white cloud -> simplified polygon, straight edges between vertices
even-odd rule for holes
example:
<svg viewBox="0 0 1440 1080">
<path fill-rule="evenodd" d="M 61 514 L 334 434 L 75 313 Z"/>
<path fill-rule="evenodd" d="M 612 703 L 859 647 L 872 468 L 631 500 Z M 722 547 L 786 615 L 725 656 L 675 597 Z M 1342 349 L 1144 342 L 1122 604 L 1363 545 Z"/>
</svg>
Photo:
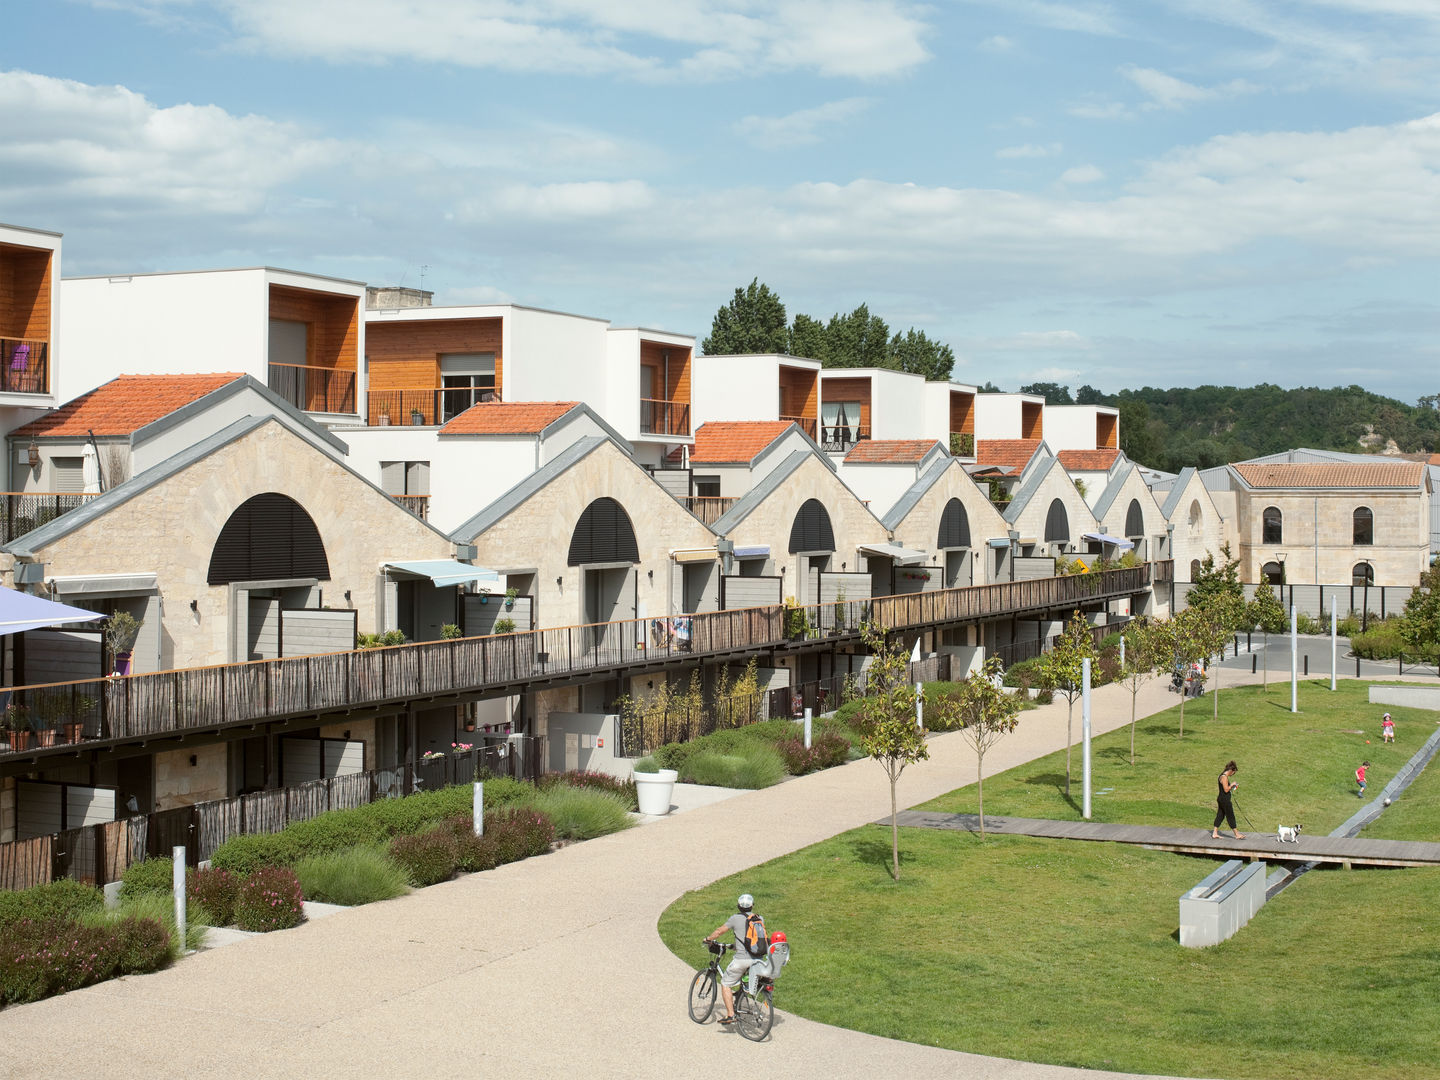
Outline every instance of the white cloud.
<svg viewBox="0 0 1440 1080">
<path fill-rule="evenodd" d="M 1092 98 L 1072 103 L 1066 107 L 1066 112 L 1078 118 L 1104 120 L 1129 118 L 1132 114 L 1127 106 L 1119 102 Z"/>
<path fill-rule="evenodd" d="M 128 0 L 124 7 L 158 13 L 209 8 L 227 18 L 239 44 L 273 54 L 360 64 L 407 60 L 518 72 L 543 72 L 653 80 L 701 80 L 746 77 L 765 71 L 801 71 L 836 77 L 877 78 L 900 75 L 930 58 L 923 40 L 931 33 L 922 8 L 907 0 L 783 0 L 766 6 L 739 0 L 450 0 L 147 0 Z M 114 6 L 113 0 L 90 0 L 99 6 Z"/>
<path fill-rule="evenodd" d="M 981 40 L 979 47 L 982 51 L 997 52 L 1007 52 L 1014 48 L 1015 43 L 1011 38 L 1001 35 L 994 35 Z"/>
<path fill-rule="evenodd" d="M 1193 84 L 1154 69 L 1125 65 L 1120 68 L 1120 73 L 1150 99 L 1143 107 L 1150 108 L 1176 110 L 1198 103 L 1256 91 L 1257 87 L 1245 80 L 1233 80 L 1220 86 L 1208 88 Z"/>
<path fill-rule="evenodd" d="M 1046 144 L 1026 144 L 1001 148 L 994 153 L 996 157 L 1002 159 L 1043 158 L 1057 155 L 1061 153 L 1063 148 L 1061 143 L 1057 142 Z"/>
<path fill-rule="evenodd" d="M 747 116 L 734 123 L 734 131 L 754 145 L 769 149 L 782 149 L 792 146 L 821 142 L 821 130 L 849 119 L 864 111 L 872 103 L 866 98 L 850 98 L 796 111 L 781 117 Z"/>
<path fill-rule="evenodd" d="M 1030 331 L 1020 332 L 1007 339 L 1000 339 L 991 343 L 991 348 L 1007 348 L 1020 350 L 1083 349 L 1093 348 L 1093 343 L 1074 330 L 1051 330 L 1049 331 Z"/>
<path fill-rule="evenodd" d="M 497 213 L 545 221 L 561 221 L 580 218 L 605 218 L 624 215 L 651 207 L 655 201 L 654 194 L 646 184 L 636 179 L 618 182 L 595 181 L 551 184 L 535 186 L 515 185 L 503 187 L 481 202 L 468 202 L 460 219 L 477 221 L 492 219 Z"/>
<path fill-rule="evenodd" d="M 1105 174 L 1097 167 L 1091 164 L 1085 164 L 1070 168 L 1064 171 L 1059 178 L 1059 182 L 1063 184 L 1084 184 L 1093 183 L 1103 179 Z"/>
<path fill-rule="evenodd" d="M 971 3 L 981 3 L 1001 8 L 1007 14 L 1043 27 L 1102 36 L 1112 36 L 1121 32 L 1113 7 L 1107 3 L 1094 3 L 1060 2 L 1056 0 L 970 0 Z"/>
</svg>

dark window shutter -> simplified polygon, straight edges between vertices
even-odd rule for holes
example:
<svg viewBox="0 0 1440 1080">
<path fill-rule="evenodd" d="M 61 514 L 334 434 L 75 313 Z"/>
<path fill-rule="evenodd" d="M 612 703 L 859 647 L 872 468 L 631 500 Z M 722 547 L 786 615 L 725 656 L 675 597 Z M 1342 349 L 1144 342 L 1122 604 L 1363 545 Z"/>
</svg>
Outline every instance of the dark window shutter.
<svg viewBox="0 0 1440 1080">
<path fill-rule="evenodd" d="M 1126 517 L 1125 532 L 1125 537 L 1144 537 L 1144 526 L 1142 510 L 1138 499 L 1131 499 Z"/>
<path fill-rule="evenodd" d="M 940 549 L 967 548 L 971 546 L 971 538 L 967 512 L 958 498 L 952 498 L 947 504 L 942 514 L 939 531 L 937 546 Z"/>
<path fill-rule="evenodd" d="M 253 497 L 237 508 L 227 521 L 213 549 L 207 577 L 209 585 L 221 585 L 242 581 L 312 578 L 323 581 L 331 579 L 323 542 L 312 518 L 296 501 L 280 493 L 265 493 Z"/>
<path fill-rule="evenodd" d="M 1052 503 L 1047 514 L 1044 538 L 1045 542 L 1051 542 L 1070 543 L 1070 530 L 1067 513 L 1063 502 L 1057 498 Z"/>
<path fill-rule="evenodd" d="M 809 499 L 802 506 L 793 521 L 789 544 L 789 552 L 833 552 L 835 548 L 833 532 L 829 515 L 822 503 L 815 499 Z"/>
<path fill-rule="evenodd" d="M 592 502 L 582 514 L 572 535 L 567 562 L 571 566 L 595 563 L 620 562 L 638 563 L 638 544 L 629 515 L 617 501 L 608 497 L 603 497 Z"/>
</svg>

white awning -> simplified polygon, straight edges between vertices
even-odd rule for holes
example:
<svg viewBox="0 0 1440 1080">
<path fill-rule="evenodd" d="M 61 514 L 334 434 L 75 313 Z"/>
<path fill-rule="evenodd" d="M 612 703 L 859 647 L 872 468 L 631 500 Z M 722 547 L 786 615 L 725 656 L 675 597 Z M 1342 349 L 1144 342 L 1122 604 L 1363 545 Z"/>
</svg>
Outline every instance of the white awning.
<svg viewBox="0 0 1440 1080">
<path fill-rule="evenodd" d="M 1003 548 L 1009 548 L 1011 544 L 1010 538 L 992 538 L 987 541 L 987 546 L 998 549 Z"/>
<path fill-rule="evenodd" d="M 736 559 L 754 558 L 768 558 L 770 554 L 770 545 L 736 545 L 732 553 Z"/>
<path fill-rule="evenodd" d="M 72 607 L 0 586 L 0 635 L 6 635 L 58 625 L 95 621 L 106 617 L 101 613 Z"/>
<path fill-rule="evenodd" d="M 453 560 L 421 560 L 417 561 L 389 562 L 383 565 L 386 572 L 412 578 L 428 578 L 435 587 L 457 586 L 473 582 L 484 584 L 499 584 L 500 576 L 495 570 Z"/>
<path fill-rule="evenodd" d="M 891 558 L 897 566 L 922 565 L 927 561 L 928 557 L 927 553 L 902 547 L 894 544 L 860 544 L 859 549 L 867 554 Z"/>
<path fill-rule="evenodd" d="M 715 547 L 696 549 L 675 549 L 671 551 L 671 557 L 680 564 L 710 562 L 718 558 L 718 552 Z"/>
<path fill-rule="evenodd" d="M 157 576 L 155 573 L 109 574 L 53 576 L 46 581 L 57 595 L 82 597 L 87 596 L 112 597 L 116 596 L 154 593 L 157 589 Z"/>
<path fill-rule="evenodd" d="M 1134 546 L 1132 541 L 1102 533 L 1083 533 L 1082 538 L 1100 543 L 1103 545 L 1112 546 L 1122 550 L 1131 550 Z"/>
</svg>

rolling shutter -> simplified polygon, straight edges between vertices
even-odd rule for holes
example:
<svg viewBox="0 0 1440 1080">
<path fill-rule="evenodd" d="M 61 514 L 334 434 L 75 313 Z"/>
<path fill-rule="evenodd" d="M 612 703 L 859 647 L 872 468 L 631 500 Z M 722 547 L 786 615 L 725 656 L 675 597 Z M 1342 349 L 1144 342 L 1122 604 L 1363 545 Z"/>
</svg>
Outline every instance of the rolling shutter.
<svg viewBox="0 0 1440 1080">
<path fill-rule="evenodd" d="M 240 506 L 227 521 L 213 549 L 207 577 L 208 585 L 222 585 L 240 581 L 283 580 L 301 578 L 330 579 L 327 556 L 319 532 L 309 514 L 293 499 L 279 493 L 266 493 L 252 497 Z"/>
<path fill-rule="evenodd" d="M 832 552 L 836 549 L 829 515 L 822 503 L 814 498 L 805 502 L 797 513 L 793 523 L 789 543 L 789 552 Z"/>
<path fill-rule="evenodd" d="M 1145 536 L 1142 510 L 1138 499 L 1132 499 L 1127 510 L 1125 530 L 1125 535 L 1128 539 Z"/>
<path fill-rule="evenodd" d="M 638 543 L 628 514 L 615 499 L 603 497 L 592 502 L 582 514 L 573 533 L 566 564 L 573 566 L 596 563 L 638 562 Z"/>
<path fill-rule="evenodd" d="M 939 550 L 958 548 L 967 548 L 971 546 L 971 539 L 967 512 L 958 498 L 952 498 L 947 504 L 943 512 L 940 524 L 937 546 Z"/>
<path fill-rule="evenodd" d="M 1070 530 L 1067 513 L 1063 502 L 1058 498 L 1052 501 L 1047 515 L 1044 538 L 1045 542 L 1055 542 L 1066 543 L 1070 542 Z"/>
</svg>

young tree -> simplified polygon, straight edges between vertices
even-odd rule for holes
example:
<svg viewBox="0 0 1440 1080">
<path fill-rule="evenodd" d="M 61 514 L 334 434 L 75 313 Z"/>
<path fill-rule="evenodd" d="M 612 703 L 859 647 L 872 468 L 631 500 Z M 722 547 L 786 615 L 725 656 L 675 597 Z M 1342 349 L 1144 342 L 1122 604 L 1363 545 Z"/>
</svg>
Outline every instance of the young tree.
<svg viewBox="0 0 1440 1080">
<path fill-rule="evenodd" d="M 1045 654 L 1041 666 L 1047 681 L 1055 692 L 1063 694 L 1067 701 L 1066 785 L 1065 794 L 1069 799 L 1071 780 L 1071 754 L 1073 739 L 1073 705 L 1082 693 L 1083 659 L 1095 657 L 1094 644 L 1089 625 L 1082 613 L 1076 609 L 1053 649 Z"/>
<path fill-rule="evenodd" d="M 1198 609 L 1188 607 L 1170 620 L 1174 662 L 1187 676 L 1193 664 L 1207 654 L 1209 632 L 1203 612 Z M 1183 738 L 1183 730 L 1186 690 L 1182 682 L 1181 695 L 1181 706 L 1178 736 Z"/>
<path fill-rule="evenodd" d="M 1213 554 L 1207 553 L 1186 600 L 1189 606 L 1201 614 L 1196 626 L 1205 657 L 1217 654 L 1223 659 L 1225 642 L 1242 626 L 1246 612 L 1243 586 L 1239 578 L 1238 560 L 1232 557 L 1230 546 L 1227 542 L 1220 550 L 1224 561 L 1217 567 Z M 1216 665 L 1214 685 L 1212 689 L 1212 717 L 1218 719 L 1219 669 Z"/>
<path fill-rule="evenodd" d="M 976 753 L 978 806 L 981 838 L 985 837 L 985 823 L 983 802 L 983 759 L 989 748 L 1017 727 L 1021 702 L 1017 696 L 1006 692 L 1002 687 L 1003 665 L 998 657 L 989 657 L 981 668 L 962 683 L 957 697 L 944 699 L 936 706 L 937 729 L 958 729 Z"/>
<path fill-rule="evenodd" d="M 859 712 L 859 727 L 862 749 L 883 767 L 890 783 L 892 833 L 892 877 L 899 881 L 897 785 L 900 775 L 908 764 L 928 759 L 929 755 L 924 730 L 918 726 L 915 708 L 916 691 L 907 678 L 908 655 L 901 644 L 889 641 L 883 628 L 867 624 L 862 627 L 862 640 L 873 656 L 868 672 L 870 693 L 862 702 Z"/>
<path fill-rule="evenodd" d="M 1131 621 L 1124 629 L 1125 661 L 1121 671 L 1120 680 L 1132 694 L 1132 713 L 1130 729 L 1130 764 L 1135 765 L 1135 741 L 1137 701 L 1139 691 L 1145 683 L 1162 671 L 1167 671 L 1173 660 L 1174 648 L 1169 623 L 1150 620 L 1142 617 Z"/>
<path fill-rule="evenodd" d="M 1405 612 L 1400 624 L 1400 634 L 1407 644 L 1418 653 L 1425 654 L 1435 652 L 1440 645 L 1440 562 L 1436 562 L 1420 576 L 1419 584 L 1406 602 Z"/>
<path fill-rule="evenodd" d="M 1246 622 L 1250 625 L 1259 627 L 1264 635 L 1262 648 L 1265 654 L 1265 662 L 1262 666 L 1262 691 L 1268 690 L 1268 633 L 1283 633 L 1287 625 L 1287 618 L 1284 610 L 1271 585 L 1263 584 L 1258 587 L 1252 600 L 1246 609 Z"/>
<path fill-rule="evenodd" d="M 708 355 L 783 353 L 787 350 L 789 336 L 785 306 L 776 294 L 755 278 L 745 289 L 737 288 L 729 305 L 720 308 L 713 319 L 711 334 L 702 341 L 702 350 Z"/>
</svg>

